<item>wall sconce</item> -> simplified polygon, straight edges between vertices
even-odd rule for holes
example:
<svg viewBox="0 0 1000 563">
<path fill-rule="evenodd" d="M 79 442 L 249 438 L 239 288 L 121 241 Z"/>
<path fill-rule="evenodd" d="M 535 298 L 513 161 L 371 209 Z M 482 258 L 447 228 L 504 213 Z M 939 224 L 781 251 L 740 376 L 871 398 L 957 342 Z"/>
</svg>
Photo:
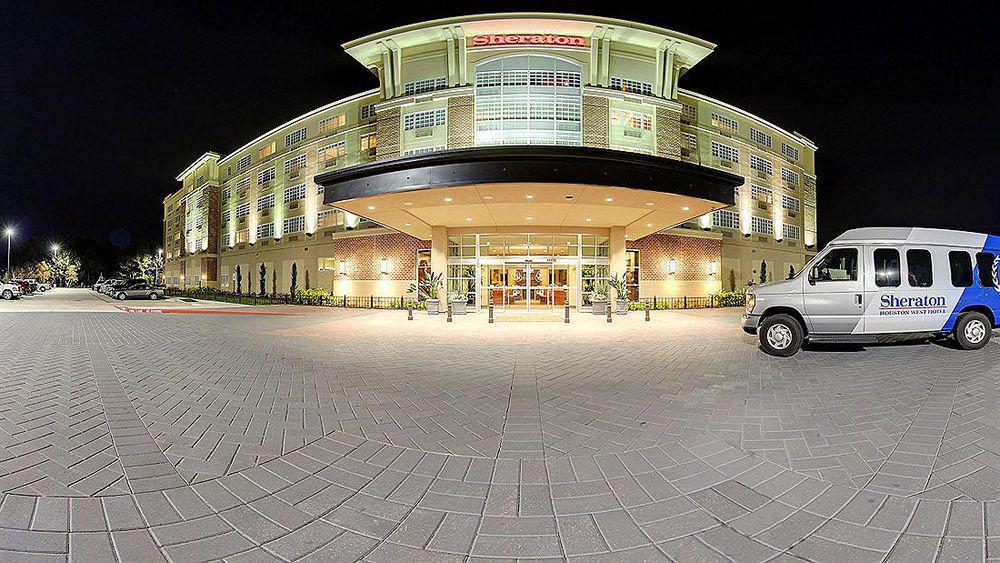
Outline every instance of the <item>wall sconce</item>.
<svg viewBox="0 0 1000 563">
<path fill-rule="evenodd" d="M 667 263 L 667 272 L 670 274 L 676 274 L 677 268 L 677 260 L 675 259 L 670 259 Z"/>
<path fill-rule="evenodd" d="M 719 271 L 719 265 L 718 263 L 713 261 L 714 262 L 710 262 L 709 267 L 709 275 L 718 275 Z"/>
<path fill-rule="evenodd" d="M 382 274 L 387 274 L 389 269 L 389 266 L 388 261 L 386 258 L 382 258 L 380 262 L 380 270 Z"/>
<path fill-rule="evenodd" d="M 345 275 L 346 273 L 346 261 L 342 259 L 339 263 L 339 271 L 340 275 Z"/>
</svg>

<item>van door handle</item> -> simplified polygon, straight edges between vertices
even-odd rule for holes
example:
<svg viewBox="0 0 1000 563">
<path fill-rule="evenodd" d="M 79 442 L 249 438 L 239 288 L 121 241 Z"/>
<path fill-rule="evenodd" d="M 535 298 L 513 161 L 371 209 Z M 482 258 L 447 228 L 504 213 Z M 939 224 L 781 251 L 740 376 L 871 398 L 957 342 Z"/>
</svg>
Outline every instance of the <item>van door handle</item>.
<svg viewBox="0 0 1000 563">
<path fill-rule="evenodd" d="M 855 294 L 855 303 L 860 309 L 862 306 L 863 298 L 862 294 Z"/>
</svg>

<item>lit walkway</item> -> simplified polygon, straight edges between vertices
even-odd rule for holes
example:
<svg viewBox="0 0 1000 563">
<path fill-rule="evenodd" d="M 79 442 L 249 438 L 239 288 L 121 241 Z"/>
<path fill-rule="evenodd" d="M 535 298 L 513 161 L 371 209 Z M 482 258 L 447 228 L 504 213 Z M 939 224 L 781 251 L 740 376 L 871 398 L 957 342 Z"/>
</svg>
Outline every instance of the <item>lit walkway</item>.
<svg viewBox="0 0 1000 563">
<path fill-rule="evenodd" d="M 0 516 L 0 558 L 104 560 L 303 559 L 413 560 L 483 557 L 712 560 L 765 560 L 778 556 L 818 560 L 978 560 L 1000 553 L 1000 345 L 969 354 L 935 344 L 813 350 L 783 360 L 763 356 L 740 330 L 733 309 L 659 313 L 647 324 L 637 314 L 608 325 L 599 317 L 576 316 L 574 323 L 485 323 L 485 315 L 405 321 L 405 311 L 322 310 L 304 317 L 72 313 L 0 314 Z"/>
</svg>

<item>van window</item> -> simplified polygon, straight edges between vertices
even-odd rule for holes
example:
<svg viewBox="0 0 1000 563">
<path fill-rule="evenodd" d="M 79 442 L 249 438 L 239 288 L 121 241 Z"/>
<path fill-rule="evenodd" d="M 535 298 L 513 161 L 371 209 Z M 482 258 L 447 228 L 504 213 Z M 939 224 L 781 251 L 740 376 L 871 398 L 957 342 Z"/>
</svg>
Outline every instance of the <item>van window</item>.
<svg viewBox="0 0 1000 563">
<path fill-rule="evenodd" d="M 997 256 L 991 253 L 981 252 L 976 255 L 979 279 L 981 287 L 997 287 L 993 269 L 996 264 Z"/>
<path fill-rule="evenodd" d="M 900 262 L 900 256 L 898 250 L 894 249 L 876 249 L 873 254 L 875 269 L 875 279 L 877 287 L 897 287 L 901 285 Z"/>
<path fill-rule="evenodd" d="M 930 287 L 933 283 L 932 265 L 931 254 L 928 250 L 922 249 L 909 249 L 906 254 L 908 270 L 908 282 L 911 287 Z"/>
<path fill-rule="evenodd" d="M 973 285 L 973 274 L 971 258 L 968 252 L 960 251 L 949 251 L 949 261 L 951 276 L 951 282 L 954 287 L 969 287 Z"/>
<path fill-rule="evenodd" d="M 858 253 L 857 249 L 851 248 L 839 248 L 832 250 L 823 257 L 816 266 L 816 281 L 857 281 L 858 277 Z"/>
</svg>

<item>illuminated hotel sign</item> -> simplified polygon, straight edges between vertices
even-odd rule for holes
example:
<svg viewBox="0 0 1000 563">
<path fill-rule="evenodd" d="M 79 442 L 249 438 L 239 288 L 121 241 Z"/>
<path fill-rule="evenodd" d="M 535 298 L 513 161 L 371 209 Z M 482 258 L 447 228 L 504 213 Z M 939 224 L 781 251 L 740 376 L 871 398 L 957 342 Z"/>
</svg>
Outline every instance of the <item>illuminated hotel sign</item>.
<svg viewBox="0 0 1000 563">
<path fill-rule="evenodd" d="M 587 47 L 587 40 L 583 37 L 542 34 L 493 34 L 489 35 L 476 35 L 471 38 L 471 47 L 504 46 L 531 45 L 543 45 L 577 47 Z"/>
</svg>

